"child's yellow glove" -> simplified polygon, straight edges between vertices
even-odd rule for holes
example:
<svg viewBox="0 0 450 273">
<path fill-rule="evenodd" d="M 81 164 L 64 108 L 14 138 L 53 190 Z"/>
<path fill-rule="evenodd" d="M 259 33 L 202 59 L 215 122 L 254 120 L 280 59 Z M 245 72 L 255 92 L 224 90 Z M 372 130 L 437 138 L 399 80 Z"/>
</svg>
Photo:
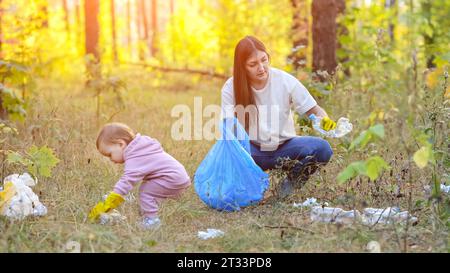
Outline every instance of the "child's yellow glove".
<svg viewBox="0 0 450 273">
<path fill-rule="evenodd" d="M 124 200 L 124 198 L 119 194 L 112 192 L 107 197 L 104 202 L 99 202 L 90 212 L 88 218 L 93 221 L 99 218 L 99 216 L 103 213 L 109 212 L 109 211 L 118 207 Z"/>
<path fill-rule="evenodd" d="M 325 131 L 329 131 L 335 129 L 336 127 L 336 122 L 332 120 L 328 117 L 327 116 L 323 118 L 322 118 L 321 122 L 321 126 Z"/>
</svg>

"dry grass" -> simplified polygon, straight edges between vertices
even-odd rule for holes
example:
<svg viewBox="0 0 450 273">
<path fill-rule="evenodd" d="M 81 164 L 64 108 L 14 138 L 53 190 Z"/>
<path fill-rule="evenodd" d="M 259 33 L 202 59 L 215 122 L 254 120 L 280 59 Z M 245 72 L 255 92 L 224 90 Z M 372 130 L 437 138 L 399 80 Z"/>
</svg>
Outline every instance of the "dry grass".
<svg viewBox="0 0 450 273">
<path fill-rule="evenodd" d="M 135 224 L 139 219 L 137 201 L 125 203 L 119 210 L 128 218 L 126 223 L 111 227 L 87 223 L 85 219 L 89 210 L 114 184 L 121 174 L 121 166 L 114 165 L 100 155 L 94 147 L 97 128 L 95 114 L 95 100 L 90 92 L 85 90 L 81 81 L 61 83 L 57 81 L 40 81 L 27 121 L 18 127 L 20 134 L 18 138 L 10 139 L 8 149 L 20 149 L 34 144 L 51 146 L 61 161 L 54 170 L 52 178 L 41 180 L 35 191 L 40 193 L 41 201 L 48 206 L 49 214 L 43 218 L 12 222 L 0 217 L 0 252 L 67 252 L 67 242 L 74 241 L 80 243 L 82 252 L 365 252 L 366 243 L 373 240 L 380 242 L 382 251 L 399 252 L 404 250 L 405 227 L 393 226 L 372 229 L 362 226 L 341 226 L 310 223 L 308 211 L 291 207 L 294 201 L 298 202 L 312 196 L 344 208 L 370 206 L 375 207 L 398 205 L 403 209 L 408 209 L 408 192 L 414 201 L 424 198 L 421 188 L 427 183 L 417 170 L 408 170 L 414 173 L 415 183 L 407 183 L 400 177 L 405 166 L 406 158 L 400 159 L 395 137 L 388 138 L 383 157 L 393 165 L 393 176 L 386 175 L 375 184 L 364 179 L 357 179 L 345 185 L 337 185 L 335 178 L 338 172 L 349 162 L 358 158 L 347 158 L 336 140 L 331 142 L 335 152 L 333 159 L 323 170 L 312 177 L 304 189 L 282 202 L 270 202 L 234 213 L 222 213 L 209 209 L 199 200 L 192 186 L 179 201 L 168 201 L 163 204 L 161 212 L 163 227 L 156 231 L 140 231 Z M 220 104 L 220 89 L 223 83 L 202 78 L 195 82 L 171 75 L 165 81 L 160 75 L 144 72 L 121 72 L 128 85 L 126 100 L 127 109 L 114 116 L 113 120 L 125 122 L 143 134 L 147 134 L 159 140 L 167 151 L 184 164 L 191 177 L 213 143 L 206 141 L 173 141 L 170 136 L 170 128 L 175 119 L 170 117 L 170 111 L 175 104 L 193 105 L 193 96 L 202 96 L 204 105 L 211 103 Z M 419 219 L 419 224 L 408 229 L 407 236 L 407 250 L 413 252 L 448 252 L 448 233 L 446 228 L 438 223 L 427 206 L 410 208 Z M 103 98 L 101 123 L 105 123 L 116 110 L 114 97 L 106 94 Z M 197 232 L 208 228 L 218 228 L 226 232 L 225 237 L 204 241 L 197 238 Z M 357 126 L 361 109 L 353 109 L 348 113 Z M 385 125 L 387 130 L 396 126 L 396 121 L 387 119 Z M 337 106 L 330 106 L 337 116 L 345 111 Z M 22 169 L 8 166 L 3 175 Z M 394 193 L 393 185 L 397 185 L 401 194 Z"/>
</svg>

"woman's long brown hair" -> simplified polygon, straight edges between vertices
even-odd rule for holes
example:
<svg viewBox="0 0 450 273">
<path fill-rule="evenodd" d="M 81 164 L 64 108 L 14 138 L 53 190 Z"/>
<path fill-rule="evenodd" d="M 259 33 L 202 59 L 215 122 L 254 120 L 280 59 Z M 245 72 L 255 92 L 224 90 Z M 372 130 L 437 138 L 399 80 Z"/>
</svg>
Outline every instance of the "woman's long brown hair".
<svg viewBox="0 0 450 273">
<path fill-rule="evenodd" d="M 264 44 L 256 38 L 252 36 L 247 36 L 240 40 L 237 45 L 235 49 L 234 58 L 233 79 L 233 83 L 235 102 L 235 106 L 241 105 L 245 108 L 249 105 L 255 105 L 255 101 L 253 93 L 251 89 L 250 82 L 247 77 L 246 68 L 246 62 L 249 57 L 257 50 L 265 52 L 270 59 L 270 57 L 268 53 Z M 241 124 L 244 124 L 247 132 L 249 128 L 249 117 L 247 112 L 245 115 L 245 120 L 239 120 Z"/>
</svg>

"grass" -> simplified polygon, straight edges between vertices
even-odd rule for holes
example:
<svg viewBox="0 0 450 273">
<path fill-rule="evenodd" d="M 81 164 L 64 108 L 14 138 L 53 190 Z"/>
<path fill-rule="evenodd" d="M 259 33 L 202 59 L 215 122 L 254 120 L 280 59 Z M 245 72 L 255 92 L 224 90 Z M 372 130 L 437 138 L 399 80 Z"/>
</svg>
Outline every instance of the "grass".
<svg viewBox="0 0 450 273">
<path fill-rule="evenodd" d="M 219 212 L 208 208 L 200 201 L 192 187 L 178 200 L 169 200 L 163 204 L 161 210 L 162 228 L 156 231 L 140 231 L 135 224 L 139 219 L 137 200 L 128 202 L 118 209 L 127 218 L 127 222 L 114 226 L 103 226 L 86 222 L 87 213 L 113 186 L 121 174 L 121 166 L 113 164 L 96 152 L 95 141 L 97 132 L 96 103 L 93 94 L 85 89 L 81 80 L 64 81 L 50 80 L 40 80 L 35 91 L 26 123 L 18 125 L 19 137 L 8 139 L 6 149 L 22 149 L 31 145 L 47 145 L 53 148 L 60 161 L 51 178 L 41 180 L 34 190 L 50 211 L 46 217 L 13 222 L 0 217 L 0 252 L 71 252 L 70 241 L 79 242 L 82 252 L 365 252 L 367 243 L 373 240 L 380 242 L 382 252 L 448 252 L 448 229 L 438 222 L 428 206 L 414 206 L 416 200 L 425 200 L 422 187 L 429 184 L 426 177 L 416 169 L 406 169 L 407 157 L 400 158 L 399 139 L 394 133 L 386 141 L 382 156 L 393 166 L 393 175 L 386 174 L 375 183 L 358 178 L 344 185 L 338 185 L 335 178 L 347 163 L 359 159 L 357 155 L 348 157 L 340 146 L 342 140 L 330 140 L 335 153 L 331 162 L 312 177 L 305 187 L 284 201 L 271 202 L 232 213 Z M 170 111 L 175 104 L 193 105 L 194 96 L 203 96 L 203 106 L 213 103 L 220 106 L 220 92 L 223 82 L 209 79 L 172 75 L 163 76 L 154 72 L 128 70 L 120 72 L 121 77 L 127 82 L 128 90 L 125 100 L 126 108 L 117 113 L 117 104 L 113 95 L 107 94 L 102 96 L 100 124 L 107 122 L 113 116 L 112 120 L 124 122 L 141 133 L 149 135 L 161 142 L 165 150 L 181 162 L 192 177 L 197 167 L 212 145 L 213 141 L 173 141 L 170 136 L 171 125 L 177 119 L 170 117 Z M 419 222 L 416 226 L 410 226 L 406 232 L 403 226 L 388 226 L 372 228 L 357 225 L 345 226 L 311 223 L 308 211 L 292 207 L 292 203 L 302 201 L 311 196 L 346 209 L 365 207 L 382 207 L 398 205 L 403 209 L 410 207 Z M 336 116 L 347 114 L 357 127 L 362 125 L 363 108 L 344 108 L 325 100 L 320 103 Z M 217 228 L 226 232 L 224 237 L 204 241 L 197 238 L 197 232 L 209 228 Z M 387 131 L 395 129 L 398 121 L 388 116 L 384 122 Z M 19 167 L 5 166 L 2 176 L 15 172 L 24 172 Z M 408 183 L 405 172 L 413 172 L 414 183 Z M 408 206 L 410 192 L 413 206 Z"/>
</svg>

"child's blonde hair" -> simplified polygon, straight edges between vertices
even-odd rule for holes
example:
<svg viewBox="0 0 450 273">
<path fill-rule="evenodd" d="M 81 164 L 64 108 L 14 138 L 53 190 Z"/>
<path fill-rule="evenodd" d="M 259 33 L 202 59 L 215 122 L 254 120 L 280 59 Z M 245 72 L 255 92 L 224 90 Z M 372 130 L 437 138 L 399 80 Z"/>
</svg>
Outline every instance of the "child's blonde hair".
<svg viewBox="0 0 450 273">
<path fill-rule="evenodd" d="M 112 123 L 105 124 L 99 133 L 97 138 L 96 145 L 98 150 L 101 143 L 110 144 L 117 143 L 117 140 L 124 140 L 128 145 L 135 137 L 135 132 L 129 127 L 125 124 L 116 122 Z"/>
</svg>

